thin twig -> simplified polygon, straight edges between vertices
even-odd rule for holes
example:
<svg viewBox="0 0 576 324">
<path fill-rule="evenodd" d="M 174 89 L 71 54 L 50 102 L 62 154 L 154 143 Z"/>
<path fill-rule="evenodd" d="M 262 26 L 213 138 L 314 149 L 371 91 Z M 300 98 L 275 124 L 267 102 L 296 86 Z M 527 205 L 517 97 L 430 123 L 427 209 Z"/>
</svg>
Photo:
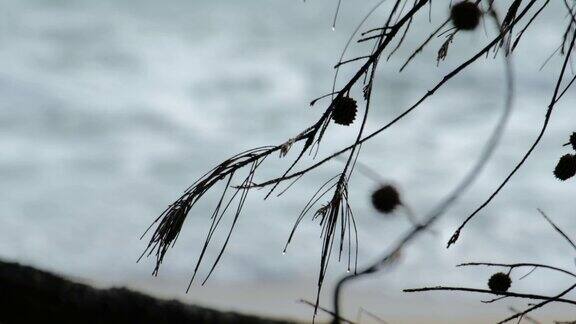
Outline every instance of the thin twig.
<svg viewBox="0 0 576 324">
<path fill-rule="evenodd" d="M 410 293 L 416 292 L 437 291 L 456 291 L 471 292 L 501 296 L 529 299 L 536 300 L 544 300 L 548 302 L 552 299 L 567 304 L 576 305 L 576 301 L 568 299 L 558 298 L 564 295 L 552 297 L 541 295 L 532 294 L 528 294 L 509 292 L 496 292 L 491 290 L 461 287 L 438 286 L 434 287 L 429 287 L 409 289 L 404 289 L 403 292 Z M 576 284 L 571 287 L 572 290 L 576 285 Z"/>
<path fill-rule="evenodd" d="M 576 284 L 575 284 L 570 287 L 554 297 L 548 297 L 548 299 L 529 308 L 522 312 L 518 313 L 515 315 L 509 317 L 499 322 L 498 323 L 498 324 L 502 324 L 525 315 L 552 302 L 558 301 L 559 302 L 563 302 L 565 303 L 569 301 L 561 298 L 559 298 L 565 295 L 571 291 L 575 288 L 576 288 Z M 573 302 L 568 302 L 576 305 L 576 302 L 572 301 Z"/>
<path fill-rule="evenodd" d="M 576 244 L 568 237 L 566 233 L 559 228 L 541 209 L 537 209 L 538 211 L 553 228 L 576 250 Z"/>
</svg>

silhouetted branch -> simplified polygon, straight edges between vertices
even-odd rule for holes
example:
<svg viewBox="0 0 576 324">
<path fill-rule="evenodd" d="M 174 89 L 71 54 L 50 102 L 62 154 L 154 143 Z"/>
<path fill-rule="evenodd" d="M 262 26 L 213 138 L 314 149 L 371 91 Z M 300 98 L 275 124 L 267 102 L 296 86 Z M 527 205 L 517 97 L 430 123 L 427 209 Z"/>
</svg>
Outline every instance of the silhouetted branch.
<svg viewBox="0 0 576 324">
<path fill-rule="evenodd" d="M 505 179 L 489 197 L 486 201 L 481 204 L 474 212 L 467 217 L 454 233 L 448 242 L 447 247 L 449 247 L 457 241 L 460 235 L 461 231 L 469 221 L 473 219 L 480 211 L 484 209 L 516 173 L 525 162 L 540 142 L 547 129 L 553 110 L 559 98 L 558 96 L 567 65 L 570 60 L 572 51 L 576 38 L 576 32 L 575 32 L 570 43 L 569 52 L 567 53 L 557 82 L 555 88 L 551 101 L 547 109 L 543 125 L 536 139 L 520 161 L 508 175 Z"/>
<path fill-rule="evenodd" d="M 507 291 L 511 283 L 510 274 L 515 268 L 531 267 L 532 269 L 529 273 L 520 278 L 521 279 L 526 277 L 538 268 L 546 269 L 565 274 L 570 276 L 576 279 L 576 274 L 567 270 L 556 267 L 543 264 L 533 263 L 513 263 L 509 264 L 503 263 L 473 262 L 458 264 L 457 267 L 468 266 L 477 266 L 500 267 L 508 268 L 508 274 L 501 273 L 494 273 L 487 283 L 490 290 L 485 290 L 472 288 L 456 287 L 444 287 L 440 286 L 415 289 L 406 289 L 405 292 L 417 292 L 437 290 L 458 291 L 463 291 L 481 293 L 487 293 L 495 295 L 499 297 L 486 301 L 481 301 L 484 303 L 492 303 L 510 297 L 517 297 L 529 299 L 540 299 L 545 301 L 535 305 L 521 312 L 513 310 L 516 314 L 498 323 L 504 323 L 516 318 L 520 319 L 524 318 L 528 319 L 526 314 L 547 304 L 553 302 L 562 302 L 576 305 L 576 301 L 559 298 L 576 288 L 575 284 L 560 294 L 553 297 L 531 294 L 520 294 Z M 554 228 L 560 234 L 571 243 L 566 234 L 547 217 L 544 213 L 539 210 L 542 215 Z M 538 322 L 532 319 L 531 319 L 532 322 Z"/>
<path fill-rule="evenodd" d="M 204 175 L 191 186 L 153 222 L 144 235 L 155 226 L 148 245 L 141 257 L 155 255 L 156 262 L 153 274 L 157 274 L 167 252 L 174 245 L 191 208 L 220 182 L 225 186 L 211 217 L 212 221 L 190 282 L 189 288 L 197 273 L 207 250 L 225 214 L 232 213 L 232 222 L 215 261 L 203 283 L 210 277 L 224 253 L 251 189 L 271 186 L 266 198 L 284 181 L 293 181 L 277 195 L 283 193 L 304 175 L 344 153 L 348 153 L 341 172 L 323 184 L 310 199 L 297 218 L 284 249 L 291 241 L 299 224 L 321 199 L 332 192 L 331 199 L 314 212 L 312 219 L 320 222 L 322 243 L 316 300 L 315 304 L 305 302 L 318 308 L 320 294 L 335 242 L 340 235 L 337 251 L 339 261 L 344 250 L 347 235 L 348 270 L 351 269 L 352 250 L 355 250 L 354 274 L 343 277 L 337 284 L 334 296 L 334 323 L 343 320 L 339 315 L 339 298 L 341 289 L 346 282 L 374 272 L 394 262 L 402 249 L 423 231 L 429 229 L 478 177 L 498 144 L 512 109 L 513 90 L 512 69 L 509 56 L 519 43 L 525 33 L 551 1 L 545 0 L 533 14 L 527 15 L 539 0 L 512 0 L 500 24 L 492 0 L 487 0 L 488 8 L 485 14 L 491 16 L 497 24 L 498 33 L 482 48 L 447 74 L 413 104 L 389 122 L 368 134 L 364 134 L 370 110 L 372 90 L 378 64 L 382 55 L 390 58 L 404 42 L 415 18 L 431 0 L 394 0 L 383 26 L 363 32 L 359 42 L 374 41 L 370 54 L 347 60 L 343 59 L 350 44 L 367 19 L 386 0 L 381 0 L 368 13 L 354 31 L 335 66 L 334 82 L 330 93 L 312 100 L 311 105 L 323 98 L 331 97 L 330 103 L 317 121 L 294 137 L 278 145 L 261 147 L 243 152 L 226 160 Z M 386 130 L 413 112 L 457 75 L 484 56 L 488 57 L 492 50 L 495 56 L 500 48 L 505 58 L 506 92 L 504 110 L 475 164 L 453 190 L 442 200 L 418 223 L 397 240 L 377 262 L 357 272 L 358 243 L 356 223 L 349 199 L 348 185 L 356 166 L 363 166 L 357 162 L 363 144 Z M 571 18 L 562 38 L 562 43 L 552 56 L 560 51 L 565 57 L 540 133 L 522 159 L 489 198 L 467 217 L 448 242 L 448 247 L 457 241 L 464 226 L 487 206 L 525 162 L 537 146 L 546 131 L 555 106 L 576 80 L 576 74 L 564 85 L 566 68 L 571 59 L 576 36 L 576 19 L 571 6 L 563 0 Z M 296 168 L 306 153 L 315 155 L 326 132 L 332 122 L 348 126 L 356 116 L 356 101 L 350 97 L 351 91 L 357 86 L 362 86 L 365 102 L 362 121 L 353 143 L 303 169 Z M 254 178 L 258 169 L 269 156 L 277 152 L 284 158 L 295 143 L 302 143 L 297 156 L 279 177 L 256 183 Z M 449 47 L 460 30 L 470 28 L 455 24 L 453 28 L 446 28 L 451 19 L 447 19 L 435 29 L 421 45 L 409 56 L 400 69 L 402 71 L 432 39 L 446 34 L 446 39 L 438 52 L 438 63 L 447 57 Z M 459 266 L 482 265 L 508 267 L 509 271 L 521 267 L 544 268 L 574 276 L 572 272 L 546 265 L 523 263 L 513 264 L 467 263 Z M 335 88 L 341 65 L 361 60 L 365 60 L 339 90 Z M 351 120 L 339 122 L 337 118 L 339 104 L 346 100 L 353 105 Z M 508 297 L 529 298 L 527 294 L 503 293 L 491 302 Z M 536 308 L 552 301 L 576 302 L 560 298 L 562 294 L 556 297 L 538 296 L 546 301 Z M 540 210 L 549 223 L 576 249 L 576 245 Z M 435 287 L 436 290 L 464 290 L 469 288 Z M 341 4 L 338 0 L 333 26 L 335 26 Z M 520 22 L 525 22 L 519 33 L 515 34 L 514 30 Z M 514 315 L 520 317 L 531 310 Z M 482 0 L 475 0 L 474 5 L 480 4 Z M 480 16 L 480 9 L 472 6 Z M 482 290 L 473 290 L 477 292 L 494 292 Z"/>
<path fill-rule="evenodd" d="M 405 117 L 417 108 L 427 99 L 431 96 L 446 83 L 493 48 L 493 47 L 499 43 L 505 33 L 509 30 L 505 29 L 487 45 L 481 50 L 442 78 L 442 80 L 438 83 L 424 95 L 414 104 L 385 125 L 363 138 L 359 141 L 336 152 L 308 167 L 299 171 L 284 175 L 280 177 L 258 183 L 252 184 L 251 187 L 263 187 L 273 185 L 294 178 L 311 171 L 327 162 L 337 156 L 352 149 L 358 145 L 362 144 L 378 135 L 392 126 Z M 532 0 L 522 12 L 518 16 L 516 21 L 522 18 L 534 3 L 537 0 Z"/>
<path fill-rule="evenodd" d="M 567 270 L 543 264 L 531 263 L 516 263 L 510 264 L 498 263 L 476 262 L 470 262 L 468 263 L 464 263 L 457 265 L 457 267 L 472 266 L 479 266 L 500 267 L 504 267 L 512 269 L 524 267 L 528 267 L 541 268 L 552 270 L 563 273 L 576 278 L 576 274 Z"/>
<path fill-rule="evenodd" d="M 556 231 L 576 250 L 576 244 L 569 238 L 565 232 L 560 229 L 541 209 L 538 209 L 538 211 L 554 229 Z"/>
<path fill-rule="evenodd" d="M 561 293 L 554 297 L 548 297 L 548 299 L 529 308 L 522 312 L 515 315 L 509 317 L 497 323 L 500 324 L 505 323 L 525 315 L 552 302 L 567 302 L 567 300 L 560 298 L 569 292 L 576 288 L 576 284 L 572 285 L 572 286 L 565 290 Z M 576 304 L 576 302 L 571 302 L 569 303 Z"/>
<path fill-rule="evenodd" d="M 510 292 L 495 292 L 491 290 L 461 287 L 435 286 L 437 287 L 429 287 L 410 289 L 405 289 L 402 291 L 409 293 L 417 292 L 436 291 L 456 291 L 471 292 L 485 294 L 489 294 L 493 295 L 510 297 L 527 299 L 536 300 L 545 300 L 546 302 L 555 301 L 573 305 L 576 305 L 576 301 L 572 300 L 559 298 L 565 294 L 565 293 L 554 297 L 532 294 L 526 294 Z M 575 285 L 571 286 L 570 290 L 566 291 L 566 293 L 572 289 L 576 287 L 576 283 Z"/>
</svg>

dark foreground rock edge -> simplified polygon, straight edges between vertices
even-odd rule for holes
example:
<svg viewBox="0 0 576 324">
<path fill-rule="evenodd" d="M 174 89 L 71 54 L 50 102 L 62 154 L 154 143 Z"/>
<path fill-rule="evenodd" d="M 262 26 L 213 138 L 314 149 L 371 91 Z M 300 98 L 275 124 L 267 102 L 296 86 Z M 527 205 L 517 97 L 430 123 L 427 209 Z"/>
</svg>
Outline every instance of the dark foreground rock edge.
<svg viewBox="0 0 576 324">
<path fill-rule="evenodd" d="M 76 283 L 59 276 L 27 266 L 14 263 L 0 261 L 0 324 L 21 323 L 252 323 L 256 324 L 267 323 L 293 323 L 291 322 L 269 319 L 229 312 L 224 312 L 197 306 L 184 304 L 175 300 L 162 300 L 124 288 L 96 289 L 84 284 Z"/>
</svg>

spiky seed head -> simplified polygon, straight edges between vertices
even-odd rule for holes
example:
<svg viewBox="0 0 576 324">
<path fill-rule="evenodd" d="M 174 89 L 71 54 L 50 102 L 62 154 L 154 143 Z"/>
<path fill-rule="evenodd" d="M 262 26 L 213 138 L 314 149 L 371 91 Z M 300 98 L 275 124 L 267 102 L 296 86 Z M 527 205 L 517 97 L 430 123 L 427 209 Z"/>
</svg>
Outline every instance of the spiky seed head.
<svg viewBox="0 0 576 324">
<path fill-rule="evenodd" d="M 390 213 L 396 209 L 401 203 L 400 195 L 397 189 L 391 185 L 384 185 L 374 191 L 371 197 L 372 203 L 375 209 L 380 212 L 386 214 Z"/>
<path fill-rule="evenodd" d="M 557 179 L 564 181 L 572 177 L 576 174 L 576 155 L 568 154 L 562 156 L 558 162 L 554 170 L 554 174 Z"/>
<path fill-rule="evenodd" d="M 488 286 L 491 291 L 496 292 L 505 292 L 510 288 L 512 281 L 508 274 L 502 273 L 503 272 L 499 272 L 494 274 L 490 277 L 490 278 L 488 282 Z"/>
<path fill-rule="evenodd" d="M 475 3 L 466 0 L 458 3 L 452 6 L 451 13 L 451 19 L 453 24 L 457 29 L 464 30 L 474 30 L 479 24 L 482 13 L 481 11 Z"/>
<path fill-rule="evenodd" d="M 570 142 L 574 150 L 576 150 L 576 132 L 573 132 L 571 136 L 570 137 Z"/>
<path fill-rule="evenodd" d="M 357 111 L 357 106 L 356 102 L 353 98 L 347 97 L 340 97 L 334 101 L 334 109 L 332 113 L 332 118 L 336 124 L 347 126 L 353 123 L 355 119 Z"/>
</svg>

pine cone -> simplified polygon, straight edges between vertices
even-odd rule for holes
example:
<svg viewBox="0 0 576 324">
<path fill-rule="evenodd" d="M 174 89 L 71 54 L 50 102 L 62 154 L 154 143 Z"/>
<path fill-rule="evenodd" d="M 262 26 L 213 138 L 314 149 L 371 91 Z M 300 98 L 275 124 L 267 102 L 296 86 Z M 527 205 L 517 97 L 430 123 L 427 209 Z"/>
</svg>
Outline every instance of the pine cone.
<svg viewBox="0 0 576 324">
<path fill-rule="evenodd" d="M 576 174 L 576 156 L 571 154 L 567 154 L 562 156 L 556 166 L 554 172 L 555 177 L 560 180 L 564 181 L 572 177 Z"/>
<path fill-rule="evenodd" d="M 500 272 L 493 274 L 490 278 L 488 282 L 488 286 L 491 291 L 496 292 L 505 292 L 510 288 L 511 284 L 511 279 L 508 274 L 502 273 L 503 272 Z"/>
<path fill-rule="evenodd" d="M 341 97 L 334 102 L 334 109 L 332 113 L 332 118 L 336 124 L 347 126 L 353 123 L 355 119 L 357 111 L 357 105 L 355 100 L 349 97 Z"/>
<path fill-rule="evenodd" d="M 390 213 L 396 209 L 401 204 L 400 195 L 396 188 L 390 185 L 384 185 L 378 189 L 373 193 L 371 197 L 372 203 L 375 209 L 380 212 L 386 214 Z"/>
<path fill-rule="evenodd" d="M 453 24 L 457 29 L 464 30 L 474 30 L 479 24 L 482 13 L 481 11 L 475 3 L 467 1 L 462 1 L 452 6 L 451 13 L 451 19 Z"/>
</svg>

